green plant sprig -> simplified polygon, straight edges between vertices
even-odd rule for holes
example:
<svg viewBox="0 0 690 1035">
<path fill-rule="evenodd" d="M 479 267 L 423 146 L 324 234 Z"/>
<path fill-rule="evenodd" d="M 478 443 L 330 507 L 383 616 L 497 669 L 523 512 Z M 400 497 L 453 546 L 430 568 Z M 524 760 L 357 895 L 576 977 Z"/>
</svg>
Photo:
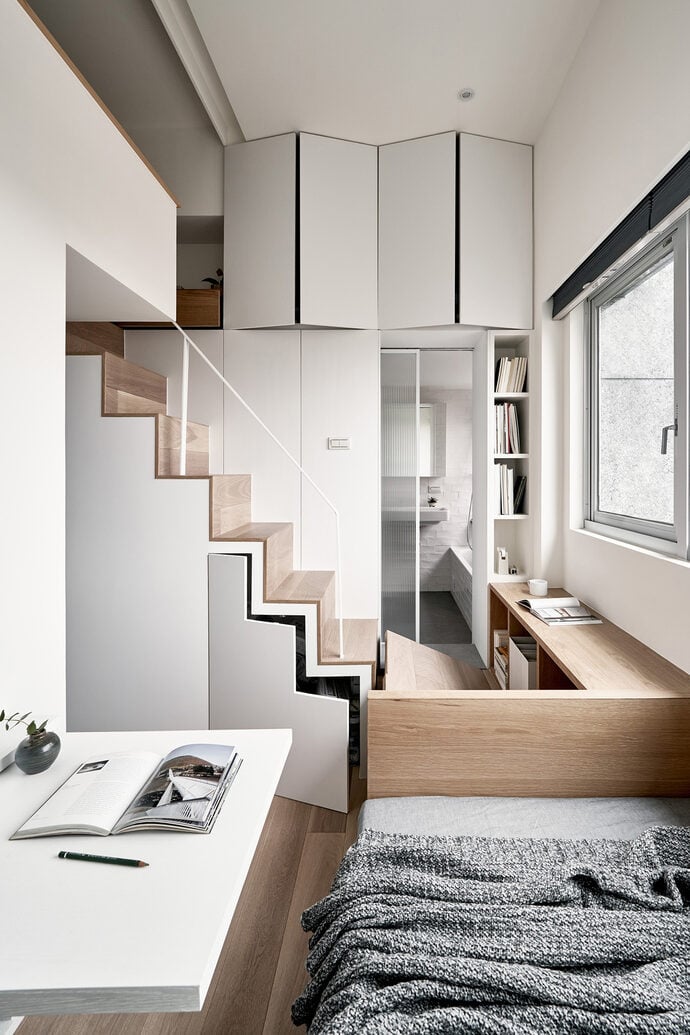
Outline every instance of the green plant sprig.
<svg viewBox="0 0 690 1035">
<path fill-rule="evenodd" d="M 18 711 L 11 715 L 7 716 L 4 709 L 0 711 L 0 723 L 4 723 L 6 731 L 21 724 L 26 727 L 28 735 L 32 736 L 42 733 L 45 729 L 48 720 L 46 718 L 38 727 L 34 720 L 27 723 L 26 720 L 31 713 L 30 711 L 20 716 Z"/>
</svg>

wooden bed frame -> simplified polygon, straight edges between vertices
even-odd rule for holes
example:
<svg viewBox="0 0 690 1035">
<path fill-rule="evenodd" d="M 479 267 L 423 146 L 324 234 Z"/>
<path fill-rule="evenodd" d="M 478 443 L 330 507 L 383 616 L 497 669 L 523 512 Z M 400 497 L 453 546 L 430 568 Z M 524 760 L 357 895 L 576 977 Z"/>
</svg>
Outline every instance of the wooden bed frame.
<svg viewBox="0 0 690 1035">
<path fill-rule="evenodd" d="M 537 642 L 537 690 L 501 691 L 491 672 L 460 666 L 453 688 L 444 688 L 440 680 L 424 679 L 424 665 L 429 669 L 428 649 L 417 647 L 417 679 L 408 652 L 399 664 L 394 660 L 401 636 L 387 642 L 387 674 L 385 690 L 370 692 L 368 708 L 368 797 L 425 795 L 571 797 L 646 796 L 690 796 L 690 677 L 610 622 L 567 629 L 548 627 L 518 607 L 516 601 L 525 594 L 526 586 L 511 584 L 490 585 L 490 658 L 493 654 L 493 630 L 508 629 L 511 635 L 532 635 Z M 567 592 L 556 588 L 551 595 L 562 596 Z"/>
</svg>

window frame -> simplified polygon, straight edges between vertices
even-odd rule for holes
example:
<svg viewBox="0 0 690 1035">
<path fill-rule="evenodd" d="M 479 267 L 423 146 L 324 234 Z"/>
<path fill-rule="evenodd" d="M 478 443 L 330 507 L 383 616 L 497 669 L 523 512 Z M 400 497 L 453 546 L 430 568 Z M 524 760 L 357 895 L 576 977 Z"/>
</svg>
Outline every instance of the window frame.
<svg viewBox="0 0 690 1035">
<path fill-rule="evenodd" d="M 656 552 L 688 560 L 688 519 L 690 488 L 688 437 L 688 383 L 689 319 L 688 232 L 690 213 L 686 213 L 656 240 L 612 276 L 586 300 L 585 322 L 585 437 L 584 528 L 595 533 Z M 598 313 L 600 307 L 636 280 L 665 254 L 670 252 L 673 256 L 674 268 L 674 407 L 677 430 L 674 440 L 674 522 L 672 526 L 650 520 L 598 510 L 599 440 Z"/>
</svg>

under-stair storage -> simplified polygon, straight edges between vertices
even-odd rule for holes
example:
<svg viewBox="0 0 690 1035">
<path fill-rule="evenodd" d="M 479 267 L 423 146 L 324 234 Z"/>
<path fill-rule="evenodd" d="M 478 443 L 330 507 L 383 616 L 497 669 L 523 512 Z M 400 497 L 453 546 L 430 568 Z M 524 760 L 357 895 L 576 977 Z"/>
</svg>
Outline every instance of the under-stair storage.
<svg viewBox="0 0 690 1035">
<path fill-rule="evenodd" d="M 250 557 L 211 555 L 209 559 L 209 588 L 210 724 L 212 728 L 248 728 L 285 727 L 293 729 L 293 746 L 278 787 L 278 794 L 346 812 L 349 765 L 349 700 L 317 695 L 300 689 L 297 681 L 296 662 L 302 668 L 307 660 L 298 653 L 299 630 L 292 624 L 270 624 L 254 615 L 253 592 L 248 593 Z M 311 634 L 305 628 L 304 641 Z"/>
</svg>

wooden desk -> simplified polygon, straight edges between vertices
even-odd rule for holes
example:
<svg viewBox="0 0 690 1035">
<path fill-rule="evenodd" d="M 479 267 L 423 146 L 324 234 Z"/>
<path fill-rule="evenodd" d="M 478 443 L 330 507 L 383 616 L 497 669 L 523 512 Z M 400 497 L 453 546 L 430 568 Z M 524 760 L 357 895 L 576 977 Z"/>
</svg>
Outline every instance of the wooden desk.
<svg viewBox="0 0 690 1035">
<path fill-rule="evenodd" d="M 573 688 L 619 692 L 624 696 L 637 692 L 653 695 L 690 697 L 690 676 L 606 619 L 599 625 L 585 625 L 566 628 L 547 625 L 518 605 L 517 601 L 530 595 L 526 583 L 492 583 L 489 588 L 489 639 L 487 656 L 491 667 L 493 659 L 493 632 L 498 629 L 508 629 L 511 636 L 528 634 L 537 641 L 537 688 L 550 690 Z M 549 590 L 548 597 L 561 597 L 571 595 L 561 587 Z"/>
<path fill-rule="evenodd" d="M 512 636 L 528 633 L 538 641 L 538 690 L 501 690 L 494 679 L 494 689 L 442 691 L 422 687 L 370 692 L 368 704 L 368 796 L 423 795 L 561 797 L 690 796 L 690 677 L 611 623 L 568 628 L 549 627 L 517 606 L 516 601 L 527 594 L 525 584 L 491 584 L 490 589 L 490 654 L 493 658 L 493 630 L 508 628 Z M 564 590 L 554 589 L 552 596 L 569 595 Z"/>
<path fill-rule="evenodd" d="M 3 889 L 3 917 L 0 944 L 0 1018 L 26 1014 L 200 1011 L 291 743 L 291 730 L 205 731 L 66 734 L 59 760 L 45 773 L 26 777 L 13 766 L 0 774 L 0 882 Z M 197 742 L 234 743 L 244 760 L 209 836 L 160 832 L 126 834 L 115 837 L 65 836 L 10 842 L 7 838 L 84 759 L 96 753 L 140 749 L 164 753 L 176 745 Z M 64 861 L 56 857 L 60 849 L 144 859 L 151 865 L 144 870 Z"/>
</svg>

